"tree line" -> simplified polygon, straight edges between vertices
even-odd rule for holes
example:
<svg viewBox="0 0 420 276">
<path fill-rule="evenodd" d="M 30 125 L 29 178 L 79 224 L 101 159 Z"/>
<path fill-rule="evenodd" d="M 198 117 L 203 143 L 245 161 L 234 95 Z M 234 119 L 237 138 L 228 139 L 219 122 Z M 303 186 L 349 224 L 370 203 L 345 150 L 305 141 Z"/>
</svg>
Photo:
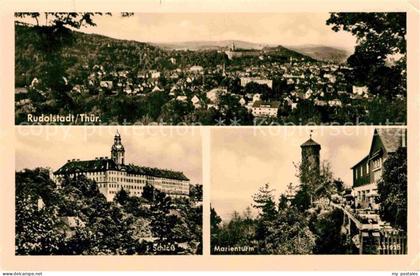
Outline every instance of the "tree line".
<svg viewBox="0 0 420 276">
<path fill-rule="evenodd" d="M 88 255 L 179 254 L 202 254 L 202 204 L 195 204 L 195 199 L 174 199 L 150 185 L 146 185 L 141 196 L 131 196 L 123 189 L 116 194 L 113 201 L 108 202 L 105 197 L 100 191 L 95 181 L 90 180 L 83 176 L 64 178 L 59 187 L 50 178 L 47 170 L 40 168 L 32 170 L 24 170 L 16 173 L 16 255 Z"/>
<path fill-rule="evenodd" d="M 252 197 L 254 203 L 241 214 L 235 211 L 228 220 L 222 221 L 215 208 L 211 207 L 211 254 L 358 254 L 358 250 L 352 242 L 346 237 L 341 228 L 343 221 L 343 211 L 330 206 L 329 202 L 335 194 L 342 196 L 349 192 L 345 188 L 342 181 L 334 178 L 327 162 L 318 174 L 299 165 L 297 174 L 302 182 L 298 191 L 293 197 L 287 197 L 284 193 L 275 201 L 274 190 L 269 184 L 263 184 Z M 395 230 L 407 231 L 407 155 L 406 148 L 400 148 L 385 161 L 382 180 L 378 184 L 378 198 L 376 202 L 380 204 L 379 215 L 382 221 L 389 223 Z M 255 251 L 241 252 L 223 252 L 217 251 L 217 247 L 246 247 L 253 247 Z M 374 247 L 371 252 L 378 252 Z M 253 215 L 256 211 L 258 215 Z"/>
</svg>

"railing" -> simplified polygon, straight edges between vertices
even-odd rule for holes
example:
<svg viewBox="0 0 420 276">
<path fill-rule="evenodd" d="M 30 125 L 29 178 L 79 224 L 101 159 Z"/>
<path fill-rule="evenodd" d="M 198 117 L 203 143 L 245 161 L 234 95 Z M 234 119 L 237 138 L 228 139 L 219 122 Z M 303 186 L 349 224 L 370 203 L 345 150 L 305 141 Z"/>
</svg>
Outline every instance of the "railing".
<svg viewBox="0 0 420 276">
<path fill-rule="evenodd" d="M 342 210 L 345 216 L 346 216 L 352 221 L 353 221 L 358 230 L 360 239 L 360 254 L 364 254 L 364 247 L 374 247 L 373 252 L 377 251 L 376 254 L 385 255 L 396 255 L 407 254 L 407 236 L 405 232 L 397 230 L 390 228 L 385 228 L 376 223 L 375 224 L 369 223 L 363 223 L 356 217 L 357 216 L 342 206 L 331 202 L 331 206 Z"/>
<path fill-rule="evenodd" d="M 379 254 L 384 255 L 396 255 L 407 254 L 407 237 L 405 233 L 400 231 L 381 231 L 380 243 L 378 247 Z"/>
<path fill-rule="evenodd" d="M 362 222 L 357 218 L 355 214 L 352 213 L 341 205 L 337 204 L 331 202 L 330 204 L 335 208 L 341 209 L 344 213 L 346 215 L 355 223 L 356 227 L 360 230 L 378 230 L 380 229 L 379 224 L 373 223 L 367 223 L 367 224 Z"/>
</svg>

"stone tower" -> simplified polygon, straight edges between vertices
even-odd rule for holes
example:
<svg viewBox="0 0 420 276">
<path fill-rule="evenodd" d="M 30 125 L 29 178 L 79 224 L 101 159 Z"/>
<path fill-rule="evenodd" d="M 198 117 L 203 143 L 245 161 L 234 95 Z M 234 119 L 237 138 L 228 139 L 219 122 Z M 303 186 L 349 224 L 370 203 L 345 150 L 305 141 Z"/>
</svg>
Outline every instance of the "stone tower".
<svg viewBox="0 0 420 276">
<path fill-rule="evenodd" d="M 125 150 L 121 142 L 121 137 L 117 129 L 117 132 L 114 138 L 114 144 L 112 145 L 111 152 L 111 159 L 118 165 L 124 165 L 124 160 Z"/>
<path fill-rule="evenodd" d="M 309 140 L 308 140 L 304 143 L 301 146 L 301 163 L 302 169 L 307 170 L 307 172 L 315 172 L 315 174 L 319 174 L 320 170 L 320 152 L 321 148 L 320 144 L 319 144 L 312 139 L 312 135 L 311 133 Z"/>
</svg>

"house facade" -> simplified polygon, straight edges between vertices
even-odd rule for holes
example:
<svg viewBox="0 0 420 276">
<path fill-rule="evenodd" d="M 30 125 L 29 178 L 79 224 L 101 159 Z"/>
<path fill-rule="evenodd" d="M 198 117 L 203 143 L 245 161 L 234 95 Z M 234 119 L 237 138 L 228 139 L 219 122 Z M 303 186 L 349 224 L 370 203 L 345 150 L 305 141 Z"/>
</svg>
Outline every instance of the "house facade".
<svg viewBox="0 0 420 276">
<path fill-rule="evenodd" d="M 252 112 L 253 116 L 258 117 L 265 117 L 276 118 L 280 106 L 280 102 L 275 101 L 269 102 L 259 101 L 255 101 L 252 106 Z"/>
<path fill-rule="evenodd" d="M 382 179 L 383 171 L 383 165 L 389 156 L 397 151 L 401 147 L 406 147 L 406 129 L 400 128 L 384 128 L 380 129 L 375 129 L 370 148 L 368 154 L 352 167 L 353 175 L 353 180 L 352 195 L 355 197 L 356 208 L 378 210 L 379 206 L 376 202 L 378 195 L 378 182 Z"/>
</svg>

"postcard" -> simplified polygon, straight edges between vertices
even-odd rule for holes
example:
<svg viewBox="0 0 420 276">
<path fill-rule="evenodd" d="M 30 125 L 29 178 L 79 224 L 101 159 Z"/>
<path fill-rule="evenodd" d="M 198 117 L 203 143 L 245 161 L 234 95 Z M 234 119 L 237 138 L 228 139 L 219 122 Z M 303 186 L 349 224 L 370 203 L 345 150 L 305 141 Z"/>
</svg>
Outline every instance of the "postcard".
<svg viewBox="0 0 420 276">
<path fill-rule="evenodd" d="M 323 1 L 297 0 L 272 1 L 210 0 L 92 1 L 6 1 L 0 15 L 1 40 L 0 47 L 1 165 L 0 270 L 5 271 L 222 271 L 373 271 L 420 271 L 420 184 L 419 77 L 420 19 L 418 2 L 409 0 Z"/>
</svg>

